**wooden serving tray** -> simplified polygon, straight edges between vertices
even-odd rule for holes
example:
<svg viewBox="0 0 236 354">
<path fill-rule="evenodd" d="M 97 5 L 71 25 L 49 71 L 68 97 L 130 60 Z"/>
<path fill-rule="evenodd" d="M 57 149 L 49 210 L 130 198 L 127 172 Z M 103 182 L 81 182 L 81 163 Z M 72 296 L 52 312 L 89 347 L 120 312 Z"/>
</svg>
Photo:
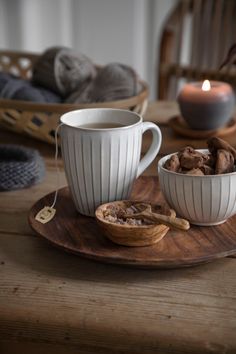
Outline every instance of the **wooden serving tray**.
<svg viewBox="0 0 236 354">
<path fill-rule="evenodd" d="M 132 247 L 120 246 L 115 244 L 104 236 L 102 231 L 94 218 L 82 216 L 77 212 L 71 199 L 69 190 L 66 186 L 65 188 L 60 189 L 56 206 L 57 211 L 55 217 L 47 224 L 42 224 L 35 220 L 35 216 L 42 207 L 52 204 L 54 193 L 49 194 L 37 202 L 31 209 L 29 215 L 29 222 L 32 228 L 41 236 L 56 246 L 66 251 L 95 260 L 108 263 L 133 266 L 143 268 L 174 268 L 190 266 L 208 262 L 220 258 L 235 254 L 236 252 L 236 215 L 223 224 L 218 226 L 210 227 L 191 226 L 190 230 L 186 232 L 170 230 L 160 242 L 153 246 L 139 247 Z M 142 177 L 136 180 L 133 190 L 131 198 L 136 200 L 162 203 L 163 201 L 157 177 Z"/>
</svg>

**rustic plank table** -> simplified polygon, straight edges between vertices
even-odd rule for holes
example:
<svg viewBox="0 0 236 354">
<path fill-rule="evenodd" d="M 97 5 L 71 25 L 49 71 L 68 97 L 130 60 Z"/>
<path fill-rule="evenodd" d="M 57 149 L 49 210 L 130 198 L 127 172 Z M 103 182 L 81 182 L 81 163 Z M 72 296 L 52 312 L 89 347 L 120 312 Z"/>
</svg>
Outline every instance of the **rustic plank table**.
<svg viewBox="0 0 236 354">
<path fill-rule="evenodd" d="M 65 253 L 56 249 L 34 234 L 28 225 L 27 216 L 30 207 L 40 198 L 55 189 L 56 177 L 54 162 L 54 148 L 38 141 L 1 130 L 0 135 L 1 143 L 16 143 L 38 149 L 45 158 L 47 173 L 44 182 L 29 189 L 0 193 L 0 354 L 35 353 L 69 353 L 133 353 L 236 353 L 236 258 L 230 257 L 197 267 L 175 270 L 143 270 L 98 263 Z M 198 147 L 205 147 L 204 141 L 181 138 L 172 132 L 167 123 L 167 119 L 178 112 L 177 104 L 169 102 L 152 102 L 144 118 L 158 123 L 162 129 L 163 141 L 160 155 L 171 153 L 188 144 Z M 156 160 L 144 174 L 156 175 Z M 228 141 L 236 145 L 236 133 L 227 137 Z M 149 139 L 148 133 L 144 140 L 143 151 L 148 147 Z M 66 184 L 64 173 L 60 172 L 62 186 Z"/>
</svg>

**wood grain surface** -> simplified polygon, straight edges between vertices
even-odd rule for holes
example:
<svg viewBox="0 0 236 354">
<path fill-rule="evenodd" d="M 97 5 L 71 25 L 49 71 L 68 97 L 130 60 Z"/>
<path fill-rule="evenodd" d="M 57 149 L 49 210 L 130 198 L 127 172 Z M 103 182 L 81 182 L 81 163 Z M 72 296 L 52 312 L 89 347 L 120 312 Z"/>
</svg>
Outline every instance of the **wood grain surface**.
<svg viewBox="0 0 236 354">
<path fill-rule="evenodd" d="M 225 223 L 221 225 L 212 227 L 205 227 L 193 226 L 187 231 L 176 230 L 170 229 L 164 238 L 158 243 L 154 245 L 145 247 L 128 247 L 116 245 L 107 238 L 102 230 L 97 223 L 95 218 L 87 217 L 80 215 L 76 210 L 72 201 L 68 188 L 65 188 L 60 190 L 56 207 L 56 216 L 48 224 L 42 224 L 35 220 L 35 216 L 44 206 L 51 205 L 54 194 L 49 194 L 34 205 L 29 214 L 29 221 L 31 226 L 35 231 L 53 244 L 65 250 L 85 257 L 104 262 L 147 268 L 173 268 L 189 266 L 207 262 L 236 253 L 236 216 L 231 218 Z M 160 190 L 157 177 L 140 177 L 136 182 L 130 199 L 141 201 L 148 201 L 157 203 L 161 201 Z"/>
<path fill-rule="evenodd" d="M 56 174 L 53 146 L 16 134 L 0 130 L 0 143 L 13 143 L 37 149 L 44 158 L 47 172 L 43 182 L 27 189 L 0 193 L 0 354 L 112 354 L 190 354 L 236 354 L 236 279 L 235 275 L 236 259 L 232 256 L 214 261 L 200 266 L 166 270 L 146 269 L 114 265 L 90 260 L 60 250 L 38 237 L 28 224 L 27 216 L 31 207 L 38 200 L 56 188 Z M 190 144 L 198 148 L 204 147 L 205 141 L 185 138 L 174 133 L 167 123 L 169 118 L 178 113 L 177 104 L 172 102 L 151 102 L 144 119 L 159 124 L 163 135 L 163 141 L 160 154 L 144 174 L 148 176 L 157 175 L 157 161 L 160 156 L 171 153 L 186 145 Z M 60 189 L 66 185 L 62 162 L 60 158 Z M 227 141 L 236 146 L 235 133 L 227 136 Z M 143 152 L 151 142 L 147 133 L 143 145 Z M 158 189 L 153 197 L 160 198 Z"/>
</svg>

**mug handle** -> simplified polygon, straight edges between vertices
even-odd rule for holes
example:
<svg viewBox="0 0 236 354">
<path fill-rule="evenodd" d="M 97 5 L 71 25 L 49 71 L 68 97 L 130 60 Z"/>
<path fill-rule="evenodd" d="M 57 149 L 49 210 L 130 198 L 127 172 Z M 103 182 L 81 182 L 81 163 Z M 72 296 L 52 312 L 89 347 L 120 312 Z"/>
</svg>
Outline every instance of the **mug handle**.
<svg viewBox="0 0 236 354">
<path fill-rule="evenodd" d="M 145 169 L 150 165 L 155 158 L 158 153 L 159 152 L 162 140 L 162 135 L 160 130 L 158 126 L 155 124 L 151 122 L 143 122 L 142 125 L 142 135 L 146 130 L 151 130 L 152 132 L 152 141 L 151 145 L 149 149 L 139 163 L 138 167 L 137 176 L 138 177 L 142 174 Z"/>
</svg>

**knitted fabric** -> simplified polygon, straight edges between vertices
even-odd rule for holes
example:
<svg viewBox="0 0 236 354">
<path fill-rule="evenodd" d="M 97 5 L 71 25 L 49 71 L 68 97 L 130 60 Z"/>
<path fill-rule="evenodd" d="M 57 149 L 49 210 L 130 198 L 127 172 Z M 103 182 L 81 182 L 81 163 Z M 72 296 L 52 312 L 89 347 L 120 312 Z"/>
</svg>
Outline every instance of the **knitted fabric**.
<svg viewBox="0 0 236 354">
<path fill-rule="evenodd" d="M 64 47 L 51 47 L 42 54 L 34 65 L 32 79 L 35 84 L 40 85 L 64 97 L 65 97 L 72 93 L 86 81 L 96 76 L 96 68 L 92 61 L 86 55 L 75 53 L 72 49 Z"/>
<path fill-rule="evenodd" d="M 31 186 L 41 181 L 45 174 L 45 166 L 42 158 L 36 150 L 27 148 L 21 146 L 15 145 L 10 145 L 0 144 L 0 191 L 7 191 L 12 190 L 19 189 Z"/>
<path fill-rule="evenodd" d="M 61 103 L 61 97 L 50 91 L 42 87 L 33 85 L 30 81 L 21 79 L 10 74 L 5 73 L 0 71 L 0 98 L 8 99 L 12 99 L 36 102 L 43 103 Z"/>
</svg>

